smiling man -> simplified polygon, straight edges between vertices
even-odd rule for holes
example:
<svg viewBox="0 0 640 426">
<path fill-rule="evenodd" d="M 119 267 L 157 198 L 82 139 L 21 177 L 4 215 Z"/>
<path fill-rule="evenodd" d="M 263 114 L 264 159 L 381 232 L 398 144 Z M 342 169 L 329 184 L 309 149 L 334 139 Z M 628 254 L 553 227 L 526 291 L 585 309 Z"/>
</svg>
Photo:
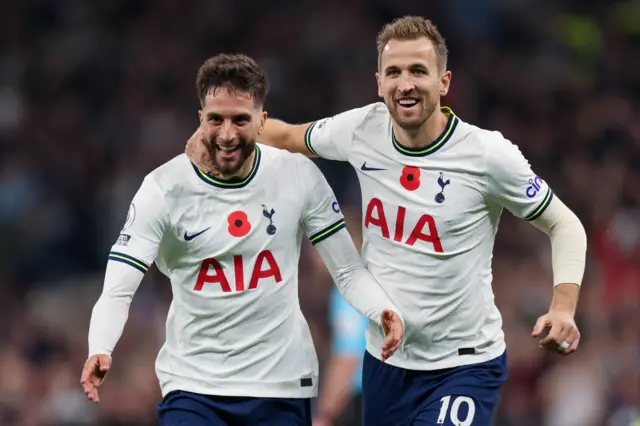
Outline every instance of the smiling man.
<svg viewBox="0 0 640 426">
<path fill-rule="evenodd" d="M 308 155 L 349 162 L 356 170 L 360 182 L 364 214 L 362 253 L 365 263 L 403 313 L 406 323 L 405 345 L 385 364 L 379 348 L 385 337 L 379 330 L 369 327 L 363 370 L 363 414 L 365 426 L 425 425 L 486 426 L 490 423 L 506 373 L 506 351 L 501 316 L 493 300 L 491 259 L 499 220 L 504 208 L 550 235 L 554 278 L 553 298 L 549 311 L 540 317 L 531 334 L 539 344 L 565 356 L 577 350 L 580 338 L 574 319 L 585 264 L 586 236 L 580 221 L 533 171 L 518 148 L 498 132 L 485 130 L 464 122 L 451 109 L 441 106 L 441 99 L 449 90 L 452 74 L 447 69 L 447 47 L 436 27 L 426 18 L 408 16 L 384 27 L 377 38 L 379 61 L 376 75 L 378 94 L 384 101 L 302 125 L 291 125 L 271 118 L 260 137 L 264 143 Z M 203 169 L 212 165 L 199 131 L 188 141 L 187 152 Z M 546 329 L 549 336 L 539 338 Z"/>
<path fill-rule="evenodd" d="M 365 267 L 347 231 L 332 190 L 317 167 L 306 157 L 255 143 L 267 119 L 262 107 L 268 90 L 265 72 L 249 57 L 242 55 L 219 55 L 206 61 L 198 71 L 197 84 L 201 106 L 199 116 L 213 172 L 208 174 L 194 166 L 184 153 L 148 174 L 132 201 L 122 234 L 109 254 L 103 292 L 93 310 L 89 333 L 89 355 L 80 380 L 90 401 L 99 402 L 98 388 L 111 365 L 111 355 L 127 319 L 130 302 L 151 262 L 155 262 L 160 272 L 170 278 L 173 297 L 166 324 L 166 340 L 157 358 L 156 369 L 164 399 L 157 410 L 161 425 L 288 425 L 311 426 L 310 399 L 317 394 L 318 364 L 309 328 L 300 309 L 298 295 L 298 265 L 303 232 L 317 249 L 345 299 L 388 337 L 380 347 L 384 358 L 391 356 L 402 342 L 404 325 L 397 309 Z"/>
</svg>

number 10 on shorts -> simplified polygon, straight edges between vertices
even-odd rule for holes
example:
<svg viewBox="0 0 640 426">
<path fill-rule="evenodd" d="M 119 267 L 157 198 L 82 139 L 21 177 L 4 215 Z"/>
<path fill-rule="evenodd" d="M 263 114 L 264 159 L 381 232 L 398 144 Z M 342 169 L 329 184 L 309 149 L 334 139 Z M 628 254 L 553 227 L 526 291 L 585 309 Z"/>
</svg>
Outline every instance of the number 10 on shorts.
<svg viewBox="0 0 640 426">
<path fill-rule="evenodd" d="M 451 405 L 451 395 L 444 397 L 440 400 L 442 404 L 437 422 L 437 424 L 444 424 L 448 413 L 454 426 L 471 426 L 472 424 L 475 413 L 475 406 L 474 401 L 470 397 L 462 396 L 455 397 Z M 465 418 L 460 420 L 459 416 L 460 405 L 464 403 L 468 405 L 468 410 Z M 451 406 L 449 411 L 450 404 Z"/>
</svg>

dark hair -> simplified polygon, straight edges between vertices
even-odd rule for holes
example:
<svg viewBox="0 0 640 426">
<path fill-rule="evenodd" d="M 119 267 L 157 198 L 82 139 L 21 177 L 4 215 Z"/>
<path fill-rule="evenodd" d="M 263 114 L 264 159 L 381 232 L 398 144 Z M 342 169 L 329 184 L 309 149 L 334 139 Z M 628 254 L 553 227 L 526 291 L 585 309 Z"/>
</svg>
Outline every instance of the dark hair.
<svg viewBox="0 0 640 426">
<path fill-rule="evenodd" d="M 232 92 L 241 92 L 250 94 L 257 105 L 263 106 L 268 90 L 268 83 L 266 74 L 262 68 L 251 58 L 242 54 L 220 54 L 206 60 L 197 72 L 196 86 L 201 105 L 204 105 L 204 101 L 210 90 L 222 87 Z"/>
<path fill-rule="evenodd" d="M 434 24 L 430 20 L 420 16 L 403 16 L 384 26 L 378 35 L 377 39 L 378 61 L 378 65 L 380 69 L 382 53 L 387 43 L 392 39 L 405 40 L 414 40 L 421 37 L 425 37 L 432 41 L 434 45 L 439 68 L 445 71 L 447 63 L 448 50 L 444 39 Z"/>
</svg>

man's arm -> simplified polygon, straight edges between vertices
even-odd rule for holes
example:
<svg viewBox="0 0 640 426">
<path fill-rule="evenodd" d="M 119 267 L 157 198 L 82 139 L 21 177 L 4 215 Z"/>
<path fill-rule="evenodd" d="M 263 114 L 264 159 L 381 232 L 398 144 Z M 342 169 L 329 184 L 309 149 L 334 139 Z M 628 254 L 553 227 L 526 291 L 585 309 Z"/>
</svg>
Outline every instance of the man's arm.
<svg viewBox="0 0 640 426">
<path fill-rule="evenodd" d="M 317 155 L 310 150 L 305 142 L 309 129 L 316 122 L 295 125 L 287 123 L 281 120 L 268 118 L 263 128 L 258 137 L 258 141 L 270 146 L 296 153 L 300 153 L 309 157 L 316 157 Z"/>
<path fill-rule="evenodd" d="M 82 374 L 81 383 L 89 400 L 98 403 L 98 389 L 111 365 L 111 354 L 122 334 L 128 315 L 131 301 L 151 263 L 155 260 L 167 221 L 168 211 L 164 197 L 160 189 L 152 179 L 147 177 L 136 194 L 130 206 L 126 221 L 117 242 L 112 247 L 106 269 L 103 290 L 93 309 L 89 329 L 88 341 L 89 345 L 89 356 L 85 363 Z"/>
<path fill-rule="evenodd" d="M 399 312 L 382 288 L 365 267 L 345 226 L 344 218 L 331 188 L 320 170 L 311 160 L 304 158 L 296 158 L 296 176 L 294 180 L 300 184 L 301 198 L 304 202 L 301 220 L 306 234 L 311 242 L 317 249 L 335 282 L 337 287 L 347 301 L 360 313 L 385 330 L 388 339 L 383 348 L 383 357 L 396 350 L 400 345 L 404 330 L 403 322 Z"/>
<path fill-rule="evenodd" d="M 393 303 L 380 285 L 365 267 L 346 228 L 343 228 L 314 244 L 328 269 L 340 292 L 351 306 L 374 323 L 384 329 L 387 340 L 383 346 L 382 351 L 383 361 L 390 357 L 401 345 L 404 333 L 404 322 L 397 307 Z"/>
<path fill-rule="evenodd" d="M 267 119 L 263 128 L 260 129 L 257 140 L 261 143 L 292 152 L 304 154 L 308 157 L 321 157 L 327 159 L 342 161 L 348 161 L 353 131 L 366 117 L 373 106 L 366 106 L 341 113 L 331 117 L 303 124 L 290 124 L 278 119 Z M 201 129 L 197 129 L 186 144 L 185 152 L 193 163 L 201 169 L 210 172 L 214 171 Z"/>
<path fill-rule="evenodd" d="M 103 291 L 93 311 L 89 335 L 89 356 L 100 353 L 110 355 L 121 334 L 127 318 L 129 304 L 143 277 L 156 257 L 168 222 L 168 208 L 163 194 L 157 184 L 151 177 L 146 177 L 132 201 L 124 227 L 116 243 L 112 246 L 105 276 Z"/>
<path fill-rule="evenodd" d="M 552 249 L 552 264 L 554 276 L 554 292 L 548 314 L 542 316 L 537 322 L 532 333 L 533 337 L 539 337 L 544 329 L 551 328 L 548 336 L 540 340 L 539 344 L 543 346 L 551 344 L 557 345 L 563 354 L 568 355 L 577 349 L 580 339 L 580 334 L 574 322 L 579 296 L 581 282 L 584 274 L 587 243 L 587 237 L 583 225 L 575 214 L 559 199 L 555 197 L 540 217 L 531 222 L 534 226 L 547 234 L 550 238 Z"/>
<path fill-rule="evenodd" d="M 546 346 L 567 355 L 575 351 L 579 342 L 579 334 L 574 318 L 580 287 L 584 272 L 586 253 L 586 233 L 578 218 L 556 196 L 546 182 L 533 172 L 528 162 L 517 147 L 495 131 L 486 141 L 487 145 L 488 196 L 501 204 L 518 217 L 528 221 L 549 235 L 552 246 L 552 264 L 554 276 L 554 296 L 549 312 L 539 318 L 532 333 L 532 337 L 538 337 L 546 329 L 551 328 L 549 335 L 540 341 L 540 346 Z"/>
</svg>

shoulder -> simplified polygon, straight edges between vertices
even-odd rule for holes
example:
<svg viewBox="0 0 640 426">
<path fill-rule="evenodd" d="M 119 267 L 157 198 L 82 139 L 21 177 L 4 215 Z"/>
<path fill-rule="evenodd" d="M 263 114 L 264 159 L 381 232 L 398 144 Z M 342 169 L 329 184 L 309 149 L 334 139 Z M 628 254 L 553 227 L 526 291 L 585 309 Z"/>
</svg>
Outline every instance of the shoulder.
<svg viewBox="0 0 640 426">
<path fill-rule="evenodd" d="M 150 187 L 154 186 L 164 195 L 178 188 L 183 187 L 190 182 L 196 175 L 196 171 L 195 167 L 190 161 L 186 154 L 183 153 L 162 164 L 145 176 L 144 181 L 146 186 Z"/>
<path fill-rule="evenodd" d="M 269 170 L 268 176 L 273 177 L 279 181 L 294 186 L 305 186 L 306 181 L 311 179 L 314 180 L 321 176 L 321 172 L 315 163 L 309 158 L 301 154 L 261 144 L 258 144 L 262 156 L 261 163 L 261 167 Z"/>
<path fill-rule="evenodd" d="M 318 121 L 313 124 L 316 129 L 320 130 L 326 125 L 334 125 L 345 128 L 358 129 L 379 123 L 384 123 L 388 120 L 389 114 L 387 109 L 384 103 L 376 102 L 362 107 L 354 108 L 324 119 Z"/>
<path fill-rule="evenodd" d="M 508 139 L 500 131 L 484 129 L 466 122 L 460 121 L 457 130 L 458 135 L 457 140 L 466 141 L 471 145 L 477 148 L 489 167 L 494 164 L 500 163 L 522 157 L 519 147 Z"/>
<path fill-rule="evenodd" d="M 270 168 L 275 169 L 283 173 L 288 169 L 297 168 L 305 164 L 313 164 L 312 161 L 302 154 L 290 152 L 290 151 L 258 143 L 257 146 L 261 153 L 261 165 L 265 165 Z"/>
</svg>

